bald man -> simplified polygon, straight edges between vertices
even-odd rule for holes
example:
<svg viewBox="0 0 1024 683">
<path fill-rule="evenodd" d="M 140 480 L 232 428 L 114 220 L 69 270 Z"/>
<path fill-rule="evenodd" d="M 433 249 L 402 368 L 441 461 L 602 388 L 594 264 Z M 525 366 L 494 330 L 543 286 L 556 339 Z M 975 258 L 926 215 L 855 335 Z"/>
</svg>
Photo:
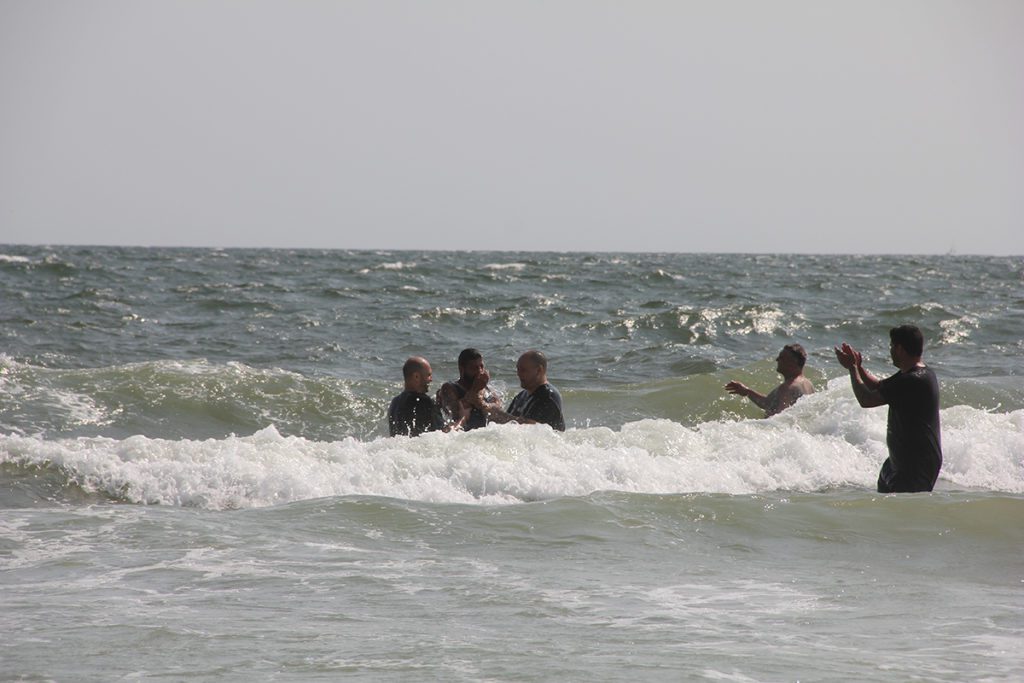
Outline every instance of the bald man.
<svg viewBox="0 0 1024 683">
<path fill-rule="evenodd" d="M 511 402 L 506 412 L 493 405 L 485 405 L 477 398 L 474 405 L 487 412 L 489 420 L 500 423 L 515 422 L 523 424 L 546 424 L 558 431 L 565 431 L 565 425 L 560 394 L 556 388 L 548 382 L 547 373 L 548 362 L 546 357 L 541 351 L 531 350 L 521 355 L 517 362 L 517 372 L 522 390 Z"/>
<path fill-rule="evenodd" d="M 389 430 L 392 437 L 401 435 L 413 437 L 429 431 L 441 431 L 444 427 L 444 423 L 439 409 L 434 401 L 427 393 L 432 377 L 432 370 L 428 361 L 421 357 L 410 357 L 403 366 L 404 391 L 392 399 L 388 411 Z"/>
</svg>

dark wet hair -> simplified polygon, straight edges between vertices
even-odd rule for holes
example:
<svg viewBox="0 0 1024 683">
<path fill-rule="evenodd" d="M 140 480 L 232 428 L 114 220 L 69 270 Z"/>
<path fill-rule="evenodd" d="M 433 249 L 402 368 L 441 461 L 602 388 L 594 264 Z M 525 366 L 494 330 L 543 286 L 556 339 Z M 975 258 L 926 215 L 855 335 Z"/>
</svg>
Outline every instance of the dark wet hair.
<svg viewBox="0 0 1024 683">
<path fill-rule="evenodd" d="M 923 354 L 924 344 L 924 338 L 922 333 L 918 327 L 913 325 L 901 325 L 890 330 L 890 338 L 892 343 L 901 346 L 911 357 L 919 357 Z"/>
<path fill-rule="evenodd" d="M 458 366 L 463 367 L 470 362 L 484 359 L 480 351 L 474 348 L 466 348 L 458 355 Z"/>
<path fill-rule="evenodd" d="M 410 357 L 404 364 L 402 369 L 403 371 L 403 378 L 407 380 L 416 372 L 425 372 L 426 367 L 422 359 L 415 357 Z"/>
<path fill-rule="evenodd" d="M 803 368 L 807 359 L 807 354 L 804 348 L 799 344 L 796 343 L 792 344 L 784 345 L 783 349 L 790 352 L 797 360 L 799 367 Z"/>
</svg>

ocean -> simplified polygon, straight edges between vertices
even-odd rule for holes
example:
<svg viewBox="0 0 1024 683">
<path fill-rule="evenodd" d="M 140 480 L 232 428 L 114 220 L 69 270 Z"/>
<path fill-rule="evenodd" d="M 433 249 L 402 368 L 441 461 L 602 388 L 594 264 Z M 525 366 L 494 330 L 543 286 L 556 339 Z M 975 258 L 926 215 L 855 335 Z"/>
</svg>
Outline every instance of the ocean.
<svg viewBox="0 0 1024 683">
<path fill-rule="evenodd" d="M 35 681 L 330 681 L 345 678 L 396 681 L 707 681 L 1022 680 L 1024 670 L 1024 257 L 846 256 L 172 249 L 6 246 L 0 256 L 0 679 Z M 539 426 L 497 425 L 471 432 L 388 439 L 384 410 L 401 388 L 401 365 L 409 355 L 424 355 L 433 365 L 433 390 L 457 375 L 456 356 L 468 346 L 479 348 L 506 404 L 518 389 L 514 361 L 525 349 L 542 349 L 565 404 L 566 433 Z M 845 340 L 864 352 L 868 369 L 888 376 L 888 328 L 915 323 L 926 333 L 925 359 L 940 377 L 944 466 L 933 494 L 880 495 L 873 489 L 885 452 L 886 411 L 860 409 L 831 348 Z M 818 391 L 772 419 L 722 386 L 735 378 L 765 392 L 778 383 L 774 359 L 782 345 L 797 342 L 808 350 L 807 374 Z"/>
</svg>

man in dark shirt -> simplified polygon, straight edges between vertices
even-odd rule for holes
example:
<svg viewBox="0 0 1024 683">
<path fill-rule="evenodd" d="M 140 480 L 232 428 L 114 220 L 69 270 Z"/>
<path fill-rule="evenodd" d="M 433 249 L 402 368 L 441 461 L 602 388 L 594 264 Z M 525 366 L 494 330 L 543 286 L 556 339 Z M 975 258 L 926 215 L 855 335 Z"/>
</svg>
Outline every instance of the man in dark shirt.
<svg viewBox="0 0 1024 683">
<path fill-rule="evenodd" d="M 881 381 L 863 368 L 861 354 L 845 343 L 834 351 L 840 364 L 849 371 L 854 392 L 862 408 L 889 405 L 887 435 L 889 456 L 882 466 L 878 481 L 878 491 L 882 493 L 932 491 L 942 464 L 939 407 L 939 389 L 935 373 L 922 362 L 924 339 L 919 329 L 911 324 L 890 329 L 890 351 L 893 363 L 901 371 Z"/>
<path fill-rule="evenodd" d="M 427 393 L 432 377 L 432 370 L 427 360 L 421 357 L 410 357 L 403 365 L 404 391 L 392 399 L 388 410 L 389 430 L 391 436 L 417 436 L 425 432 L 442 430 L 444 425 L 440 412 L 434 401 Z"/>
<path fill-rule="evenodd" d="M 542 352 L 531 350 L 521 355 L 517 363 L 517 372 L 522 390 L 511 402 L 506 412 L 495 406 L 485 406 L 478 400 L 475 404 L 486 411 L 490 420 L 496 422 L 516 422 L 524 424 L 546 424 L 558 431 L 565 431 L 561 396 L 557 389 L 547 381 L 547 358 Z"/>
<path fill-rule="evenodd" d="M 443 384 L 437 395 L 437 402 L 444 412 L 453 417 L 460 415 L 463 404 L 470 404 L 470 413 L 463 428 L 467 431 L 486 426 L 487 422 L 487 413 L 474 405 L 465 397 L 478 395 L 484 404 L 500 407 L 501 398 L 488 387 L 489 376 L 486 372 L 482 355 L 476 348 L 466 348 L 458 356 L 459 380 Z"/>
</svg>

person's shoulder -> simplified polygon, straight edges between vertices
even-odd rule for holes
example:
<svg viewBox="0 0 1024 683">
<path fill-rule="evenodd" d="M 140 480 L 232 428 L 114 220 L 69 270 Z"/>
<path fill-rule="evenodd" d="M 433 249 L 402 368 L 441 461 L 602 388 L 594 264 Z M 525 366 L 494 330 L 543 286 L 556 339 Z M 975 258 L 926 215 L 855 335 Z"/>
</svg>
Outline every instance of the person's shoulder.
<svg viewBox="0 0 1024 683">
<path fill-rule="evenodd" d="M 434 400 L 427 394 L 408 390 L 406 390 L 394 398 L 393 403 L 397 404 L 412 405 L 417 405 L 421 403 L 433 404 Z"/>
<path fill-rule="evenodd" d="M 411 394 L 410 401 L 414 403 L 420 403 L 424 402 L 430 404 L 435 403 L 432 397 L 425 393 L 413 392 L 408 392 Z"/>
<path fill-rule="evenodd" d="M 905 372 L 901 371 L 896 373 L 891 379 L 896 378 L 901 378 L 905 381 L 909 382 L 930 381 L 937 379 L 935 373 L 929 366 L 923 365 L 919 365 Z"/>
<path fill-rule="evenodd" d="M 545 383 L 538 388 L 534 393 L 554 399 L 561 400 L 561 396 L 560 393 L 556 387 L 550 383 Z"/>
<path fill-rule="evenodd" d="M 529 392 L 525 389 L 522 389 L 513 396 L 510 403 L 515 404 L 521 402 L 526 398 L 530 396 Z"/>
<path fill-rule="evenodd" d="M 936 390 L 938 389 L 938 378 L 932 367 L 925 365 L 921 365 L 914 369 L 915 381 L 927 386 Z"/>
<path fill-rule="evenodd" d="M 890 390 L 902 382 L 905 378 L 905 373 L 899 370 L 896 371 L 896 372 L 880 380 L 878 390 L 884 395 Z"/>
<path fill-rule="evenodd" d="M 891 384 L 897 382 L 906 377 L 907 374 L 900 370 L 897 370 L 896 372 L 880 380 L 884 384 L 888 383 Z"/>
</svg>

